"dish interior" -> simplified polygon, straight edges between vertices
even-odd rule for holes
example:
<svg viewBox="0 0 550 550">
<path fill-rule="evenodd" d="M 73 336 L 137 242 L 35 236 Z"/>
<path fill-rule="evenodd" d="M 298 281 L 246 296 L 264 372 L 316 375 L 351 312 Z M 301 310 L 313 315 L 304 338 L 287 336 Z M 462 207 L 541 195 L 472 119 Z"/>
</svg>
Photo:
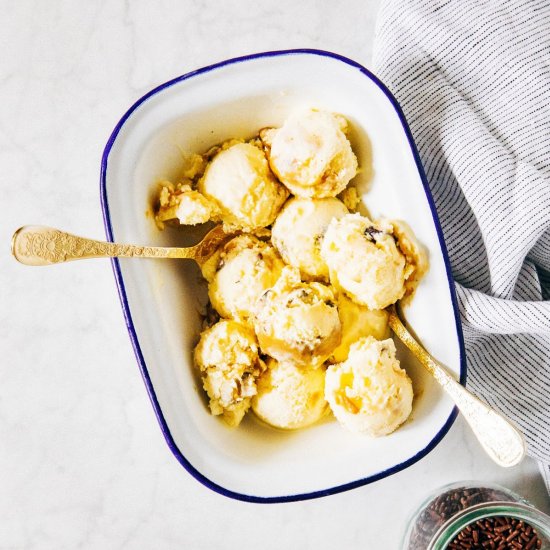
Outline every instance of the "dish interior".
<svg viewBox="0 0 550 550">
<path fill-rule="evenodd" d="M 460 369 L 460 347 L 447 272 L 435 225 L 409 141 L 396 110 L 381 88 L 358 68 L 331 57 L 303 53 L 254 58 L 221 66 L 164 87 L 141 103 L 123 123 L 107 157 L 104 177 L 106 218 L 116 242 L 187 246 L 196 242 L 205 228 L 156 229 L 152 214 L 152 202 L 159 179 L 177 180 L 184 166 L 184 158 L 192 152 L 201 152 L 229 138 L 251 138 L 263 127 L 280 125 L 291 112 L 312 106 L 344 114 L 352 126 L 351 141 L 362 171 L 353 181 L 363 197 L 363 206 L 374 217 L 383 216 L 405 220 L 429 251 L 430 267 L 411 304 L 404 310 L 407 321 L 427 349 L 458 376 Z M 413 412 L 406 424 L 389 436 L 375 439 L 346 432 L 332 417 L 310 428 L 289 433 L 264 426 L 250 412 L 238 429 L 229 429 L 219 418 L 211 416 L 192 362 L 192 352 L 201 327 L 200 312 L 206 301 L 206 288 L 194 263 L 186 260 L 119 260 L 127 306 L 126 317 L 137 341 L 158 405 L 157 414 L 162 415 L 177 449 L 198 472 L 222 488 L 244 495 L 269 498 L 318 492 L 379 476 L 423 452 L 445 426 L 452 412 L 452 404 L 400 345 L 401 362 L 413 380 L 415 395 Z"/>
</svg>

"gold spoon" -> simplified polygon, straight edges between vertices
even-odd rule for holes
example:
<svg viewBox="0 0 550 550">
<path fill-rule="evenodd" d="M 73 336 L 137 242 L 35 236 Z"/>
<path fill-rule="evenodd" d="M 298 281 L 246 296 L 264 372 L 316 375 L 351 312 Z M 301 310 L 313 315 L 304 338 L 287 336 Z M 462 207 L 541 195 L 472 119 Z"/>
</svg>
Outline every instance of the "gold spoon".
<svg viewBox="0 0 550 550">
<path fill-rule="evenodd" d="M 493 461 L 504 467 L 510 467 L 520 463 L 526 453 L 525 441 L 521 432 L 505 417 L 481 401 L 458 382 L 436 361 L 427 352 L 413 337 L 405 327 L 397 313 L 395 305 L 388 307 L 389 317 L 389 325 L 398 338 L 407 346 L 426 369 L 442 387 L 452 399 L 469 424 L 481 445 Z"/>
<path fill-rule="evenodd" d="M 14 257 L 23 264 L 36 266 L 49 265 L 79 259 L 109 257 L 133 257 L 161 259 L 166 258 L 185 258 L 194 259 L 201 267 L 213 255 L 224 242 L 234 235 L 225 233 L 221 225 L 215 227 L 196 245 L 184 248 L 178 247 L 163 247 L 139 246 L 98 241 L 73 235 L 51 227 L 30 225 L 19 228 L 12 237 L 11 251 Z"/>
<path fill-rule="evenodd" d="M 222 226 L 216 226 L 195 246 L 183 248 L 175 247 L 148 247 L 104 242 L 76 236 L 53 228 L 42 226 L 23 226 L 14 233 L 12 240 L 12 254 L 20 262 L 27 265 L 49 265 L 77 259 L 109 257 L 174 258 L 185 258 L 194 259 L 201 267 L 232 235 L 224 232 Z M 491 458 L 498 464 L 505 467 L 516 465 L 524 458 L 526 450 L 522 434 L 507 419 L 485 404 L 462 386 L 434 360 L 420 344 L 411 335 L 400 320 L 394 305 L 388 307 L 390 328 L 413 353 L 453 400 L 468 422 L 482 446 Z"/>
</svg>

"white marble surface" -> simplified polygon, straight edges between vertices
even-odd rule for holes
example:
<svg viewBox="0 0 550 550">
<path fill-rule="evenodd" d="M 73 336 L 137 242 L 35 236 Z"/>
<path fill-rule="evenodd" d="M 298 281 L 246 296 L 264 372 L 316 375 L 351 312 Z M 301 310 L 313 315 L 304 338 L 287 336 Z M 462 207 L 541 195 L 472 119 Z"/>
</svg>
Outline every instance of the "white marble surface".
<svg viewBox="0 0 550 550">
<path fill-rule="evenodd" d="M 462 421 L 457 422 L 443 442 L 425 459 L 395 476 L 363 488 L 320 500 L 280 505 L 253 505 L 230 500 L 207 490 L 186 473 L 169 452 L 157 424 L 137 368 L 124 323 L 109 262 L 100 260 L 38 269 L 22 267 L 9 257 L 8 243 L 14 228 L 25 223 L 44 223 L 101 239 L 104 235 L 98 188 L 99 162 L 104 143 L 125 108 L 150 88 L 181 73 L 233 56 L 270 49 L 314 47 L 336 51 L 369 66 L 377 1 L 349 0 L 345 3 L 309 0 L 228 1 L 94 2 L 0 1 L 2 20 L 0 68 L 0 150 L 2 209 L 0 219 L 1 257 L 0 330 L 2 345 L 0 409 L 0 549 L 91 549 L 333 548 L 397 549 L 405 520 L 425 492 L 451 481 L 473 478 L 499 482 L 518 491 L 548 512 L 550 506 L 535 464 L 529 460 L 512 470 L 502 470 L 488 462 Z"/>
</svg>

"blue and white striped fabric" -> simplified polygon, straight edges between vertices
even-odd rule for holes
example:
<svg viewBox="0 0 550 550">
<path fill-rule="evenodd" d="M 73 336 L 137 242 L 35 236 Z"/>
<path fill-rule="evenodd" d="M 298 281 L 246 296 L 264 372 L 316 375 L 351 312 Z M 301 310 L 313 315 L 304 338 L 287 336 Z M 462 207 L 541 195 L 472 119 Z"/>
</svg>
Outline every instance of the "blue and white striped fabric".
<svg viewBox="0 0 550 550">
<path fill-rule="evenodd" d="M 375 72 L 399 100 L 415 138 L 442 224 L 456 282 L 466 345 L 469 371 L 468 386 L 487 402 L 516 421 L 526 436 L 530 455 L 538 460 L 550 490 L 550 300 L 550 219 L 550 2 L 519 0 L 383 0 L 377 24 L 374 51 Z"/>
</svg>

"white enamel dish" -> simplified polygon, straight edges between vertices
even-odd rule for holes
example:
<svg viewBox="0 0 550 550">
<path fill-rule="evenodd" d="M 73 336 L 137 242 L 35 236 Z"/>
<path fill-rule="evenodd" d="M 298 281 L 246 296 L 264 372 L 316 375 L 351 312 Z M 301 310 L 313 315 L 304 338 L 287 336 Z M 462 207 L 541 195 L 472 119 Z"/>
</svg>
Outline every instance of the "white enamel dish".
<svg viewBox="0 0 550 550">
<path fill-rule="evenodd" d="M 355 62 L 330 53 L 311 50 L 295 50 L 259 54 L 220 63 L 179 77 L 151 91 L 130 108 L 116 127 L 107 144 L 102 161 L 101 194 L 107 238 L 112 241 L 158 245 L 187 245 L 197 240 L 197 231 L 181 230 L 158 231 L 149 212 L 158 180 L 177 178 L 182 168 L 182 155 L 202 151 L 231 137 L 251 138 L 262 127 L 280 125 L 290 112 L 311 106 L 341 113 L 352 123 L 351 141 L 362 169 L 355 182 L 371 215 L 406 220 L 429 251 L 430 269 L 405 313 L 407 321 L 426 348 L 464 382 L 466 370 L 461 331 L 448 259 L 436 213 L 411 135 L 397 102 L 375 76 Z M 401 361 L 413 380 L 415 400 L 411 418 L 395 433 L 378 439 L 347 433 L 333 418 L 307 429 L 287 433 L 264 426 L 250 412 L 238 429 L 230 429 L 218 418 L 211 416 L 192 362 L 192 351 L 200 330 L 200 309 L 206 294 L 196 265 L 186 260 L 122 260 L 113 260 L 113 268 L 132 344 L 153 406 L 168 445 L 179 462 L 202 483 L 225 496 L 256 502 L 278 502 L 315 498 L 357 487 L 393 474 L 425 456 L 445 435 L 457 414 L 452 403 L 413 360 L 400 347 Z"/>
</svg>

